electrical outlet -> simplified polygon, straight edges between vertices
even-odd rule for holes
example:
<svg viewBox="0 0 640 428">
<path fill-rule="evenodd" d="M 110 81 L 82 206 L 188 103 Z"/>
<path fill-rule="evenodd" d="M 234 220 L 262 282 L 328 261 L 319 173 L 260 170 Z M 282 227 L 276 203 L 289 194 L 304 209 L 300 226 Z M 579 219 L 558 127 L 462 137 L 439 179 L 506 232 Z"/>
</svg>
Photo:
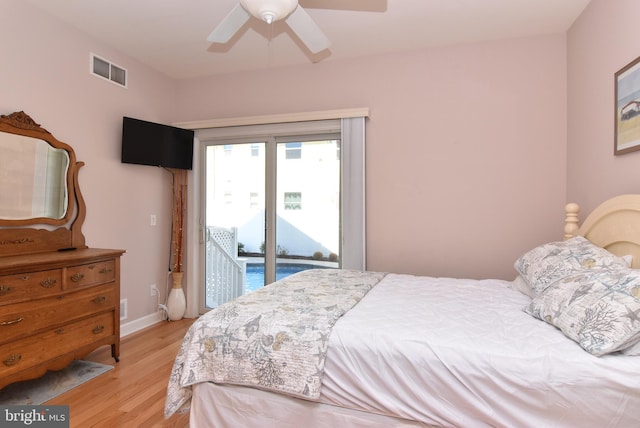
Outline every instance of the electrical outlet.
<svg viewBox="0 0 640 428">
<path fill-rule="evenodd" d="M 156 226 L 157 224 L 157 216 L 155 214 L 151 214 L 150 217 L 150 226 Z"/>
<path fill-rule="evenodd" d="M 123 320 L 127 318 L 128 316 L 127 312 L 128 304 L 128 300 L 125 298 L 120 300 L 120 320 Z"/>
<path fill-rule="evenodd" d="M 158 290 L 156 286 L 156 284 L 151 284 L 150 287 L 150 296 L 156 296 L 158 292 Z"/>
</svg>

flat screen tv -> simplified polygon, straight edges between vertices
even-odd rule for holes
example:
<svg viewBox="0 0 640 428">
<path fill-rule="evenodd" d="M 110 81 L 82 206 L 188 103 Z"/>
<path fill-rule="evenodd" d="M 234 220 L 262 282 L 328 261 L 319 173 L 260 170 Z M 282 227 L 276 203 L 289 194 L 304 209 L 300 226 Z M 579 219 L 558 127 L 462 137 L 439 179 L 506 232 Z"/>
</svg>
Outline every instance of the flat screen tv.
<svg viewBox="0 0 640 428">
<path fill-rule="evenodd" d="M 158 166 L 168 168 L 186 169 L 191 170 L 193 161 L 193 147 L 194 131 L 127 117 L 123 117 L 122 138 L 122 152 L 121 159 L 122 163 Z"/>
</svg>

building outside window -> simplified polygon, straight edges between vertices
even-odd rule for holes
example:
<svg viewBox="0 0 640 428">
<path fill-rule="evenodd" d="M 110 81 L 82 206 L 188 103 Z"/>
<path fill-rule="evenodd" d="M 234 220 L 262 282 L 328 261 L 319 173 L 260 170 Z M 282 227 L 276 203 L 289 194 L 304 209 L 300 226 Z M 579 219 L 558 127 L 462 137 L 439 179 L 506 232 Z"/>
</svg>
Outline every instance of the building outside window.
<svg viewBox="0 0 640 428">
<path fill-rule="evenodd" d="M 252 209 L 259 208 L 260 204 L 259 194 L 256 192 L 251 192 L 250 195 L 250 209 Z"/>
<path fill-rule="evenodd" d="M 286 143 L 285 146 L 285 158 L 288 159 L 301 159 L 302 157 L 302 143 L 298 142 L 296 143 Z"/>
<path fill-rule="evenodd" d="M 284 192 L 284 210 L 302 210 L 302 192 Z"/>
</svg>

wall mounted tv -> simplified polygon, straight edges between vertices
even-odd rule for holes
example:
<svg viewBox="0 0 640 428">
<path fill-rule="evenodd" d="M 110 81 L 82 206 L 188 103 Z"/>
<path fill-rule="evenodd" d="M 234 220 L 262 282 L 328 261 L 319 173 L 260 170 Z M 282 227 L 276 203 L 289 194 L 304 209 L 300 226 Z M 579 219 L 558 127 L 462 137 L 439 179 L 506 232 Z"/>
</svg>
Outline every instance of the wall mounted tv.
<svg viewBox="0 0 640 428">
<path fill-rule="evenodd" d="M 122 163 L 138 164 L 180 169 L 192 169 L 194 131 L 127 117 L 123 117 L 122 136 L 122 152 L 121 159 Z"/>
</svg>

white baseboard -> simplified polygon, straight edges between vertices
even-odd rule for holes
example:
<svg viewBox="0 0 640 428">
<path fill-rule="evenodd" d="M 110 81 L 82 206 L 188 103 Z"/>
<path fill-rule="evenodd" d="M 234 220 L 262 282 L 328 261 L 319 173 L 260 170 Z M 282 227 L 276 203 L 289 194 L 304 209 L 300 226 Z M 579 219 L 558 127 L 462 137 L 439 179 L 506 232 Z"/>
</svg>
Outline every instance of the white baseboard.
<svg viewBox="0 0 640 428">
<path fill-rule="evenodd" d="M 163 313 L 160 311 L 158 311 L 138 319 L 120 325 L 120 336 L 121 338 L 158 323 L 164 321 L 163 317 Z"/>
</svg>

